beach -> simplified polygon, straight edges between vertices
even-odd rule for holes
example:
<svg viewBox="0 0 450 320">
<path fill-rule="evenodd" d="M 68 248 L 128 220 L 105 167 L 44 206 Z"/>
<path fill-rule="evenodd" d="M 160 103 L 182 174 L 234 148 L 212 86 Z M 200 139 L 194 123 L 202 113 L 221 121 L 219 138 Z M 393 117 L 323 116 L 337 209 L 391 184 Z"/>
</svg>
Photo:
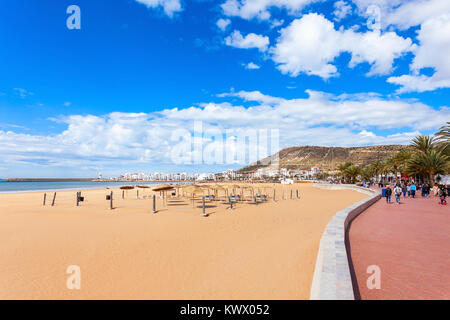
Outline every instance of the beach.
<svg viewBox="0 0 450 320">
<path fill-rule="evenodd" d="M 0 194 L 0 299 L 308 299 L 320 239 L 327 223 L 336 212 L 368 196 L 352 190 L 323 190 L 305 182 L 293 185 L 268 184 L 253 185 L 257 188 L 276 186 L 277 202 L 271 199 L 273 191 L 268 191 L 269 201 L 257 205 L 236 203 L 233 210 L 227 209 L 227 205 L 221 201 L 207 202 L 206 217 L 202 216 L 201 202 L 197 201 L 194 208 L 188 198 L 169 198 L 165 206 L 157 191 L 157 213 L 152 213 L 151 189 L 140 189 L 140 199 L 136 198 L 136 190 L 125 191 L 125 199 L 121 199 L 121 189 L 102 189 L 81 191 L 86 200 L 77 207 L 75 203 L 76 191 L 58 191 L 55 204 L 51 206 L 53 193 L 47 193 L 47 206 L 42 206 L 43 192 Z M 81 290 L 69 290 L 66 285 L 69 275 L 66 271 L 70 265 L 80 266 Z M 114 210 L 109 210 L 109 202 L 105 198 L 112 190 L 114 194 Z M 287 199 L 280 200 L 284 190 Z M 300 199 L 296 199 L 296 189 L 300 194 Z M 292 188 L 294 199 L 289 199 Z"/>
</svg>

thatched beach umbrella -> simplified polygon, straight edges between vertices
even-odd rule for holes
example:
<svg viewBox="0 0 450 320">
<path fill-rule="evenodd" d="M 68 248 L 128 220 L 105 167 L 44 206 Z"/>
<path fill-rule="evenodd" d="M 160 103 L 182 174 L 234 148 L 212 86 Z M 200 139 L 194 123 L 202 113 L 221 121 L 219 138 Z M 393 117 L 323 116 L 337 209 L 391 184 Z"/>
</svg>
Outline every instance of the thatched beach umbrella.
<svg viewBox="0 0 450 320">
<path fill-rule="evenodd" d="M 121 186 L 120 189 L 123 190 L 130 190 L 134 189 L 134 186 Z"/>
<path fill-rule="evenodd" d="M 191 185 L 182 189 L 184 190 L 182 191 L 193 194 L 192 195 L 192 202 L 194 208 L 194 200 L 195 194 L 202 194 L 204 193 L 204 189 L 196 185 Z"/>
<path fill-rule="evenodd" d="M 148 187 L 150 186 L 144 185 L 139 185 L 137 186 L 138 190 L 140 189 L 143 189 L 143 191 L 150 188 Z M 138 191 L 136 191 L 138 192 L 140 191 Z"/>
<path fill-rule="evenodd" d="M 152 187 L 152 191 L 159 191 L 163 193 L 163 201 L 165 205 L 166 197 L 166 191 L 171 190 L 175 189 L 174 188 L 173 186 L 165 184 L 157 186 L 153 188 Z"/>
<path fill-rule="evenodd" d="M 133 190 L 134 188 L 134 186 L 122 186 L 121 185 L 120 190 L 122 190 L 122 200 L 124 197 L 124 192 L 129 190 Z"/>
<path fill-rule="evenodd" d="M 214 185 L 211 186 L 211 187 L 215 192 L 217 194 L 215 194 L 218 198 L 218 191 L 222 191 L 226 192 L 226 188 L 223 187 L 223 186 L 216 184 Z"/>
</svg>

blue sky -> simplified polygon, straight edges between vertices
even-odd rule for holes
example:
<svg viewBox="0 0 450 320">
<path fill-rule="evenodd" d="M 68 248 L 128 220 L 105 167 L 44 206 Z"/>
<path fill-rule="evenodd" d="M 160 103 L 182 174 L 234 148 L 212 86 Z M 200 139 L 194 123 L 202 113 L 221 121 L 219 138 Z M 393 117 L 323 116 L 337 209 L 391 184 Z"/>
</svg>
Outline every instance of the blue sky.
<svg viewBox="0 0 450 320">
<path fill-rule="evenodd" d="M 0 151 L 4 155 L 0 161 L 0 177 L 33 176 L 95 176 L 99 170 L 111 176 L 127 171 L 218 171 L 228 168 L 240 168 L 244 163 L 174 163 L 172 153 L 177 142 L 170 139 L 175 129 L 193 130 L 193 121 L 202 121 L 204 128 L 231 129 L 279 130 L 279 148 L 297 145 L 349 146 L 406 143 L 417 133 L 431 134 L 449 119 L 450 75 L 450 6 L 440 1 L 391 1 L 227 0 L 215 1 L 199 0 L 35 1 L 30 0 L 0 3 Z M 81 9 L 81 30 L 69 30 L 66 25 L 68 6 L 74 4 Z M 376 4 L 381 29 L 367 27 L 369 4 Z"/>
</svg>

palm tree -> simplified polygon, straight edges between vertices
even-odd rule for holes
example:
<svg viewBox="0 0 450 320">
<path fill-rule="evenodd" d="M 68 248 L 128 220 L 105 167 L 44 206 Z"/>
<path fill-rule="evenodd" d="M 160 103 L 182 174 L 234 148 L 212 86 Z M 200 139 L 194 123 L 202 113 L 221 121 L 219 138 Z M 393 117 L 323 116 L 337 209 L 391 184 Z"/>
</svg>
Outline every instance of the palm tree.
<svg viewBox="0 0 450 320">
<path fill-rule="evenodd" d="M 450 155 L 450 122 L 448 122 L 443 126 L 439 129 L 441 130 L 435 134 L 436 142 L 437 142 L 437 146 L 444 154 L 449 155 Z"/>
<path fill-rule="evenodd" d="M 348 179 L 347 169 L 354 164 L 348 160 L 347 162 L 341 163 L 337 166 L 337 169 L 341 174 L 345 181 Z"/>
<path fill-rule="evenodd" d="M 412 140 L 411 145 L 416 151 L 426 153 L 432 151 L 436 146 L 436 142 L 434 138 L 429 136 L 419 135 Z"/>
<path fill-rule="evenodd" d="M 434 176 L 437 174 L 444 174 L 448 172 L 450 163 L 449 160 L 450 158 L 442 153 L 441 151 L 432 150 L 429 152 L 419 152 L 413 155 L 407 166 L 407 172 L 412 175 L 420 175 L 428 177 L 429 183 L 434 185 Z"/>
<path fill-rule="evenodd" d="M 383 165 L 383 164 L 380 160 L 376 160 L 378 161 L 373 162 L 370 166 L 372 173 L 377 177 L 382 173 Z"/>
<path fill-rule="evenodd" d="M 353 165 L 348 166 L 346 170 L 346 175 L 349 179 L 352 184 L 356 183 L 356 179 L 360 174 L 360 169 L 359 167 L 352 164 Z"/>
<path fill-rule="evenodd" d="M 404 174 L 408 163 L 413 155 L 409 149 L 402 149 L 393 157 L 393 161 L 394 167 L 396 171 Z"/>
<path fill-rule="evenodd" d="M 369 181 L 374 175 L 374 172 L 372 167 L 370 165 L 369 167 L 365 167 L 360 169 L 360 174 L 362 178 L 364 178 L 365 181 Z"/>
</svg>

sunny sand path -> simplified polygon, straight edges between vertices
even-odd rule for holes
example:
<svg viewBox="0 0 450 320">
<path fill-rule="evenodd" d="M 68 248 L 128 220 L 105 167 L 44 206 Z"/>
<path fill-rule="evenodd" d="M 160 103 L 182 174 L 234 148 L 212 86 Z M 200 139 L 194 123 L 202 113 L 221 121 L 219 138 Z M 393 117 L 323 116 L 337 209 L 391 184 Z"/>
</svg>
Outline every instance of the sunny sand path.
<svg viewBox="0 0 450 320">
<path fill-rule="evenodd" d="M 201 217 L 201 209 L 192 209 L 190 205 L 178 206 L 151 215 L 151 200 L 116 200 L 117 209 L 109 211 L 105 199 L 106 190 L 90 190 L 83 193 L 87 201 L 80 207 L 74 207 L 74 192 L 58 192 L 56 207 L 41 207 L 42 193 L 0 195 L 0 299 L 67 299 L 71 298 L 108 299 L 308 299 L 318 246 L 324 228 L 335 212 L 367 196 L 352 190 L 333 191 L 317 189 L 308 184 L 295 185 L 300 189 L 302 199 L 271 202 L 261 205 L 239 205 L 231 212 L 223 206 L 207 209 L 211 215 L 207 218 Z M 67 290 L 66 285 L 66 267 L 77 264 L 81 269 L 81 290 Z M 278 184 L 278 193 L 284 187 Z"/>
</svg>

